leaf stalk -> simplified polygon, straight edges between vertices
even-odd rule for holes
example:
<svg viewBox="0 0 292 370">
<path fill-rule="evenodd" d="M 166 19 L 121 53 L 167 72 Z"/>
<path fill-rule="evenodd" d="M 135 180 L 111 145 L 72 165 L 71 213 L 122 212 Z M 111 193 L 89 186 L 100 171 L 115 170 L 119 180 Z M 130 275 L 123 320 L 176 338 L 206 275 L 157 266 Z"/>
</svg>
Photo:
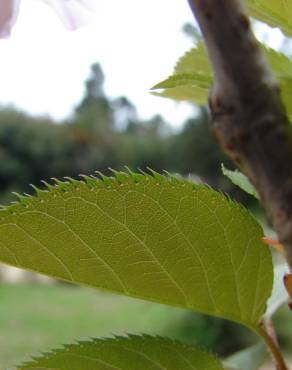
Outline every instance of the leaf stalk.
<svg viewBox="0 0 292 370">
<path fill-rule="evenodd" d="M 271 353 L 274 359 L 276 367 L 276 370 L 289 370 L 289 369 L 286 364 L 282 354 L 277 343 L 277 341 L 272 338 L 268 333 L 266 328 L 264 324 L 261 324 L 259 328 L 258 327 L 258 332 L 265 342 Z"/>
</svg>

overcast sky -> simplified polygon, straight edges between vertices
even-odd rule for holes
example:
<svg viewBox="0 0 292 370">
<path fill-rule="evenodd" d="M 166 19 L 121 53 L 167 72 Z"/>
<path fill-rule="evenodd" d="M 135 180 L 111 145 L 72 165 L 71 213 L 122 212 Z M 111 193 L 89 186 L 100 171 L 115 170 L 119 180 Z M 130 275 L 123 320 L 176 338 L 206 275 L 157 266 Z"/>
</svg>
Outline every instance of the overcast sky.
<svg viewBox="0 0 292 370">
<path fill-rule="evenodd" d="M 159 112 L 176 124 L 182 121 L 191 110 L 187 104 L 175 104 L 169 100 L 151 96 L 149 92 L 149 88 L 169 75 L 178 57 L 191 47 L 191 41 L 181 32 L 182 24 L 194 21 L 186 1 L 176 0 L 96 0 L 96 13 L 89 25 L 73 32 L 68 31 L 49 7 L 37 0 L 23 0 L 18 21 L 9 40 L 0 40 L 0 104 L 11 103 L 32 113 L 48 114 L 61 120 L 71 112 L 73 107 L 81 98 L 84 91 L 84 81 L 88 75 L 90 65 L 94 62 L 100 62 L 106 76 L 106 93 L 113 97 L 125 95 L 136 105 L 141 116 L 148 117 Z"/>
</svg>

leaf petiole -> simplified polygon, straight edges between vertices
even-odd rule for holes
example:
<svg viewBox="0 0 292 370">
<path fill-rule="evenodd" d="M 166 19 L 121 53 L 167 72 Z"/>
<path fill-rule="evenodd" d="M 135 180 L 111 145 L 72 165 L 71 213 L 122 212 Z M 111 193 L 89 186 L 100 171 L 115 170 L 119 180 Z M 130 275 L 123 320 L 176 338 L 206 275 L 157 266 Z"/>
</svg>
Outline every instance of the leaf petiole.
<svg viewBox="0 0 292 370">
<path fill-rule="evenodd" d="M 286 364 L 282 354 L 276 342 L 271 337 L 268 333 L 264 323 L 261 323 L 257 330 L 258 334 L 262 337 L 270 351 L 274 359 L 276 367 L 277 370 L 289 370 L 289 369 Z"/>
</svg>

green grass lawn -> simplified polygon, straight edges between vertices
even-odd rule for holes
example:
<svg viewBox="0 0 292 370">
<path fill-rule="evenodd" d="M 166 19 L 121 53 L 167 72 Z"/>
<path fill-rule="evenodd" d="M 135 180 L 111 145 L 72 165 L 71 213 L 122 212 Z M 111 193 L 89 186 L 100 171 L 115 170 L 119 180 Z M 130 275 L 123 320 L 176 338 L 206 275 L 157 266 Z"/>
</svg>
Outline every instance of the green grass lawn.
<svg viewBox="0 0 292 370">
<path fill-rule="evenodd" d="M 121 334 L 129 332 L 169 335 L 168 328 L 186 313 L 182 310 L 160 305 L 99 292 L 92 290 L 63 285 L 41 286 L 37 285 L 33 286 L 2 285 L 0 289 L 0 370 L 7 370 L 14 369 L 13 365 L 27 358 L 29 354 L 36 354 L 40 351 L 44 351 L 64 343 L 73 341 L 77 339 L 100 336 L 109 336 L 113 334 Z"/>
<path fill-rule="evenodd" d="M 218 353 L 227 346 L 237 343 L 242 339 L 241 348 L 248 343 L 249 331 L 243 331 L 242 327 L 229 324 L 225 321 L 212 319 L 207 316 L 196 314 L 191 314 L 187 311 L 161 305 L 109 294 L 90 289 L 58 284 L 49 286 L 45 285 L 4 285 L 0 286 L 0 370 L 10 370 L 15 369 L 14 365 L 26 359 L 31 355 L 57 347 L 63 343 L 71 343 L 77 339 L 85 339 L 89 337 L 108 336 L 115 334 L 138 333 L 159 334 L 208 347 Z M 277 328 L 280 335 L 280 341 L 284 348 L 290 352 L 291 348 L 291 311 L 285 306 L 275 318 Z"/>
</svg>

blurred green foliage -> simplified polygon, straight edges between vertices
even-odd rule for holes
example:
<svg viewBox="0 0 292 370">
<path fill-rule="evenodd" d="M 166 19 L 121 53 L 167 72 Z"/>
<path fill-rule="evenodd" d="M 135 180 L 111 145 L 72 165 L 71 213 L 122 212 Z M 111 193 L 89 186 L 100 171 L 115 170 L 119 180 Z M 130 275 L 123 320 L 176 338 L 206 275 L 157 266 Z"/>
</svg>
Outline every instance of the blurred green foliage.
<svg viewBox="0 0 292 370">
<path fill-rule="evenodd" d="M 221 357 L 224 357 L 241 350 L 256 342 L 257 338 L 250 330 L 245 327 L 234 322 L 227 321 L 222 319 L 198 313 L 190 312 L 185 312 L 170 323 L 168 329 L 174 337 L 184 342 L 191 344 L 196 344 L 217 354 Z"/>
<path fill-rule="evenodd" d="M 85 339 L 91 337 L 118 335 L 129 333 L 144 333 L 165 336 L 178 339 L 191 344 L 198 344 L 223 355 L 248 345 L 253 338 L 250 332 L 241 326 L 208 316 L 194 313 L 186 310 L 102 292 L 98 292 L 92 289 L 81 288 L 63 284 L 53 285 L 35 286 L 25 285 L 0 285 L 1 304 L 0 309 L 0 346 L 1 350 L 0 361 L 0 368 L 11 370 L 11 365 L 30 358 L 28 354 L 37 354 L 49 348 L 54 348 L 63 343 L 70 343 L 77 339 Z"/>
<path fill-rule="evenodd" d="M 0 369 L 10 370 L 12 365 L 20 362 L 24 359 L 28 360 L 32 354 L 37 354 L 49 348 L 54 348 L 63 343 L 71 343 L 75 340 L 92 337 L 118 335 L 129 333 L 146 333 L 156 335 L 169 335 L 168 325 L 183 316 L 184 311 L 175 308 L 96 291 L 92 289 L 74 287 L 61 284 L 48 286 L 10 285 L 0 285 L 1 304 L 0 309 L 0 346 L 1 350 L 0 359 Z"/>
<path fill-rule="evenodd" d="M 32 117 L 25 113 L 9 108 L 0 108 L 0 203 L 7 203 L 13 199 L 12 191 L 29 193 L 33 191 L 28 184 L 41 186 L 41 180 L 47 181 L 51 178 L 67 176 L 75 177 L 81 174 L 91 174 L 95 171 L 109 172 L 109 168 L 121 169 L 126 165 L 135 170 L 139 169 L 144 170 L 149 167 L 159 172 L 165 170 L 186 176 L 190 175 L 201 178 L 213 186 L 228 191 L 233 191 L 232 185 L 221 174 L 219 163 L 223 162 L 232 167 L 228 159 L 221 153 L 208 130 L 206 108 L 194 109 L 194 117 L 187 120 L 179 131 L 173 129 L 161 116 L 157 115 L 148 120 L 140 120 L 133 104 L 125 97 L 111 99 L 105 95 L 103 88 L 104 76 L 100 64 L 94 64 L 91 68 L 90 74 L 85 84 L 85 95 L 70 118 L 63 122 L 56 122 L 49 118 L 39 117 Z"/>
</svg>

